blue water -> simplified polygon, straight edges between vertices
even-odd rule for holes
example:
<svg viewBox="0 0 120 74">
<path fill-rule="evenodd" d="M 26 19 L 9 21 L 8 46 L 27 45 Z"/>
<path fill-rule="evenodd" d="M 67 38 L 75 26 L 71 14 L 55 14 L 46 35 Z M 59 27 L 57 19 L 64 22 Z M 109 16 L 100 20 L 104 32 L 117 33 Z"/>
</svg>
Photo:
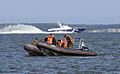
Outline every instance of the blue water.
<svg viewBox="0 0 120 74">
<path fill-rule="evenodd" d="M 80 37 L 85 39 L 85 44 L 92 50 L 97 52 L 98 54 L 98 56 L 90 56 L 86 57 L 78 56 L 77 57 L 73 56 L 51 56 L 35 56 L 37 57 L 28 56 L 28 53 L 23 49 L 23 45 L 27 43 L 30 43 L 32 39 L 37 38 L 41 39 L 42 40 L 48 35 L 44 34 L 0 34 L 0 74 L 4 73 L 7 74 L 120 74 L 120 33 L 118 32 L 109 32 L 111 33 L 105 32 L 90 32 L 86 31 L 79 35 L 75 34 L 70 34 L 75 38 L 76 38 Z M 106 28 L 104 29 L 113 28 L 120 28 L 120 25 L 96 25 L 92 26 L 88 25 L 85 25 L 88 31 L 89 30 L 99 29 Z M 27 25 L 32 25 L 41 29 L 42 30 L 46 30 L 46 28 L 51 28 L 51 24 L 33 24 L 29 24 Z M 57 34 L 55 35 L 56 39 L 64 35 L 61 34 Z M 0 27 L 1 27 L 5 26 L 1 24 L 1 25 Z M 75 39 L 76 43 L 75 45 L 77 45 L 77 39 L 76 41 Z M 77 25 L 77 27 L 80 27 L 80 25 Z M 10 25 L 12 24 L 8 24 L 6 25 Z M 44 25 L 45 25 L 47 26 L 45 27 Z M 71 25 L 74 26 L 76 25 Z M 55 26 L 54 24 L 53 26 Z"/>
</svg>

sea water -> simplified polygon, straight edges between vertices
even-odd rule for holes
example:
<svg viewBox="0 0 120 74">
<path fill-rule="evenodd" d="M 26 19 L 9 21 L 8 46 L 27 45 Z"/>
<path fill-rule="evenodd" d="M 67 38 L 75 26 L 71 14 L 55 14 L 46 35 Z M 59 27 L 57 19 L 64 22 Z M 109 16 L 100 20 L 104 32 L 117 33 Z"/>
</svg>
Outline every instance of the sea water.
<svg viewBox="0 0 120 74">
<path fill-rule="evenodd" d="M 33 39 L 37 38 L 41 40 L 45 40 L 43 39 L 48 35 L 46 34 L 41 34 L 42 31 L 47 31 L 48 28 L 57 27 L 56 24 L 52 23 L 29 23 L 25 24 L 1 24 L 0 27 L 0 74 L 120 74 L 120 27 L 119 23 L 118 25 L 69 25 L 72 27 L 78 27 L 85 26 L 87 30 L 86 31 L 81 33 L 82 34 L 69 34 L 74 38 L 75 42 L 75 46 L 77 49 L 78 38 L 84 38 L 85 45 L 89 47 L 89 49 L 90 49 L 97 52 L 98 55 L 96 56 L 89 56 L 85 57 L 81 56 L 51 56 L 28 56 L 28 53 L 23 49 L 23 45 L 27 43 L 30 43 Z M 55 38 L 57 39 L 62 37 L 66 34 L 55 34 Z"/>
</svg>

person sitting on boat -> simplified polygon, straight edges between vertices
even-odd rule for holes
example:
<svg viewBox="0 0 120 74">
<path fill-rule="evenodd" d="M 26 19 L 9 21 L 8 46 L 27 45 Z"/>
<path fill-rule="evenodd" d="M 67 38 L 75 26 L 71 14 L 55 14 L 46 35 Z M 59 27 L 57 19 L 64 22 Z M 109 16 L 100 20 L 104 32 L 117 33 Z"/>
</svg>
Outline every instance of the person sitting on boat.
<svg viewBox="0 0 120 74">
<path fill-rule="evenodd" d="M 59 47 L 61 47 L 62 43 L 62 40 L 60 39 L 58 39 L 56 46 Z"/>
<path fill-rule="evenodd" d="M 64 38 L 66 38 L 67 42 L 67 47 L 69 48 L 73 48 L 74 42 L 73 38 L 69 35 L 65 35 Z"/>
<path fill-rule="evenodd" d="M 36 46 L 40 41 L 39 42 L 38 38 L 35 38 L 31 43 L 31 44 Z"/>
<path fill-rule="evenodd" d="M 90 49 L 86 46 L 85 46 L 83 38 L 82 40 L 81 38 L 79 48 L 83 50 L 88 50 Z"/>
<path fill-rule="evenodd" d="M 63 48 L 67 48 L 67 42 L 65 41 L 66 40 L 58 39 L 57 43 L 57 47 Z"/>
<path fill-rule="evenodd" d="M 54 36 L 51 32 L 51 34 L 45 38 L 45 42 L 46 42 L 51 45 L 56 45 L 56 41 Z"/>
</svg>

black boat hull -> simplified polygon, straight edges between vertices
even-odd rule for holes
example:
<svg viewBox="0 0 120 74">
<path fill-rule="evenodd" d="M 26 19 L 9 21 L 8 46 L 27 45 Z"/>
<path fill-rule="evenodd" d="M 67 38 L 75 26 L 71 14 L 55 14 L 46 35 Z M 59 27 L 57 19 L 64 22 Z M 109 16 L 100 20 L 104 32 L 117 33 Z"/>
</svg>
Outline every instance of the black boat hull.
<svg viewBox="0 0 120 74">
<path fill-rule="evenodd" d="M 96 52 L 87 50 L 81 50 L 73 48 L 69 48 L 65 49 L 56 47 L 57 46 L 52 46 L 45 43 L 40 43 L 36 46 L 28 44 L 26 44 L 25 43 L 24 48 L 29 54 L 30 55 L 35 55 L 35 54 L 41 56 L 45 56 L 43 55 L 50 56 L 56 56 L 60 55 L 67 56 L 95 56 L 98 54 Z M 34 54 L 31 53 L 33 52 Z"/>
<path fill-rule="evenodd" d="M 41 51 L 40 49 L 39 49 L 35 46 L 31 44 L 25 44 L 24 47 L 24 49 L 28 52 L 30 56 L 43 56 L 44 55 Z"/>
</svg>

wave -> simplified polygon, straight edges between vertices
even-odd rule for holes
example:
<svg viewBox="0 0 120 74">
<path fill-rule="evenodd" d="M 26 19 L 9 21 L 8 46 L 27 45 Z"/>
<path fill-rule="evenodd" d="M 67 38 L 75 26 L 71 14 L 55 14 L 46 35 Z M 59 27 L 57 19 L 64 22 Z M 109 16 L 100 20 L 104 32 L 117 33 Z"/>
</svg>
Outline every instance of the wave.
<svg viewBox="0 0 120 74">
<path fill-rule="evenodd" d="M 88 31 L 89 32 L 98 33 L 102 32 L 103 33 L 120 33 L 120 28 L 110 28 L 108 29 L 99 29 Z"/>
<path fill-rule="evenodd" d="M 17 25 L 9 25 L 4 27 L 0 29 L 0 34 L 18 34 L 31 33 L 40 33 L 44 32 L 40 29 L 34 26 L 30 25 L 19 24 Z"/>
</svg>

